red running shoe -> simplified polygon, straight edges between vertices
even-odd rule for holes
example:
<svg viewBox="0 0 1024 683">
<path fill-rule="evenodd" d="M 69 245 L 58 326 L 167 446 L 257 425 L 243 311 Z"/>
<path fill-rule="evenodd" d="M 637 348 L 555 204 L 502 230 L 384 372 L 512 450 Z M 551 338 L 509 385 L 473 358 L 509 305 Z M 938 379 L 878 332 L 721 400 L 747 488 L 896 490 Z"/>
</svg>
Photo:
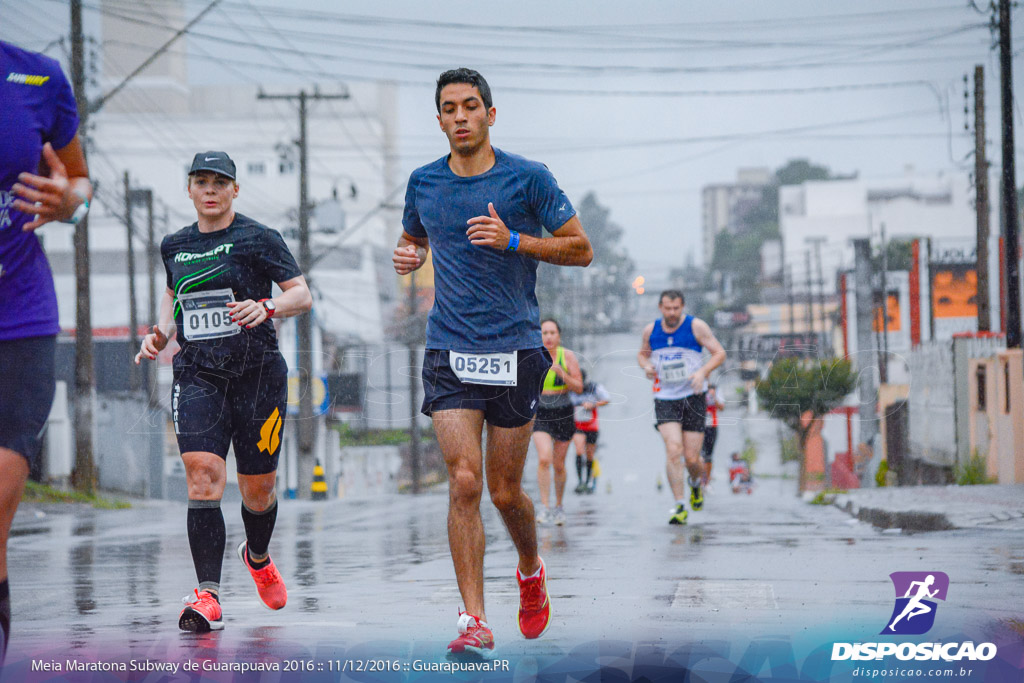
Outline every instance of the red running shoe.
<svg viewBox="0 0 1024 683">
<path fill-rule="evenodd" d="M 247 549 L 247 542 L 243 541 L 237 548 L 237 553 L 240 559 L 249 571 L 256 585 L 259 596 L 266 607 L 275 611 L 285 607 L 287 600 L 287 591 L 282 577 L 272 560 L 268 559 L 268 564 L 260 569 L 255 569 L 250 565 Z"/>
<path fill-rule="evenodd" d="M 546 584 L 546 571 L 543 561 L 540 560 L 541 567 L 538 576 L 524 580 L 517 566 L 516 575 L 520 591 L 520 605 L 518 615 L 518 621 L 519 629 L 525 638 L 530 639 L 539 638 L 547 630 L 550 619 L 550 600 Z"/>
<path fill-rule="evenodd" d="M 222 610 L 219 603 L 210 592 L 206 591 L 201 592 L 195 589 L 195 597 L 188 596 L 182 600 L 186 605 L 179 616 L 179 627 L 182 631 L 202 633 L 212 631 L 223 630 L 224 626 L 222 619 Z"/>
<path fill-rule="evenodd" d="M 458 631 L 460 635 L 448 645 L 446 656 L 451 659 L 463 659 L 469 656 L 484 658 L 494 652 L 494 640 L 492 632 L 486 623 L 481 621 L 476 617 L 465 612 L 460 612 L 458 623 Z"/>
</svg>

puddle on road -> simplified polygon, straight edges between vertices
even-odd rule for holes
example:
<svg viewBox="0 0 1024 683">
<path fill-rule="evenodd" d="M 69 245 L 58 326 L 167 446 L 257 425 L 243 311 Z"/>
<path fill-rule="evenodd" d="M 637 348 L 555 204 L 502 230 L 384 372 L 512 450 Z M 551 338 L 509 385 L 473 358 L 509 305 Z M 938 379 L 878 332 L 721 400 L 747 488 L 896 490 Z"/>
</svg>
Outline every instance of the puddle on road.
<svg viewBox="0 0 1024 683">
<path fill-rule="evenodd" d="M 719 581 L 687 581 L 678 583 L 671 604 L 672 609 L 700 608 L 715 609 L 778 609 L 778 604 L 771 584 L 736 581 L 731 582 Z"/>
</svg>

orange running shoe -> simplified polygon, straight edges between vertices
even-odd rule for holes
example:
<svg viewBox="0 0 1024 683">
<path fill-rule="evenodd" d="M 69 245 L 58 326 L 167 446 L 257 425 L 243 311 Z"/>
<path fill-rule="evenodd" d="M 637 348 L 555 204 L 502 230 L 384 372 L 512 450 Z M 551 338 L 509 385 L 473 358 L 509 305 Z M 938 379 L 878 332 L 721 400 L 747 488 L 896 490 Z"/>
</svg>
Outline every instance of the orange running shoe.
<svg viewBox="0 0 1024 683">
<path fill-rule="evenodd" d="M 216 598 L 208 591 L 200 591 L 196 588 L 194 597 L 188 596 L 182 600 L 186 605 L 179 616 L 179 627 L 182 631 L 202 633 L 212 631 L 223 630 L 224 626 L 222 619 L 222 609 Z"/>
<path fill-rule="evenodd" d="M 525 638 L 530 639 L 538 638 L 547 630 L 550 619 L 550 600 L 546 584 L 546 571 L 543 561 L 540 560 L 541 567 L 539 573 L 536 577 L 524 579 L 517 566 L 516 575 L 520 591 L 520 605 L 518 613 L 518 621 L 519 629 Z"/>
<path fill-rule="evenodd" d="M 446 655 L 448 659 L 484 658 L 494 652 L 494 640 L 492 632 L 486 623 L 474 616 L 461 611 L 458 623 L 458 631 L 460 635 L 448 645 Z"/>
<path fill-rule="evenodd" d="M 246 540 L 237 547 L 237 553 L 240 559 L 249 571 L 256 585 L 259 596 L 266 607 L 275 611 L 285 607 L 287 600 L 287 591 L 282 577 L 272 560 L 268 559 L 268 564 L 260 569 L 255 569 L 250 566 Z"/>
</svg>

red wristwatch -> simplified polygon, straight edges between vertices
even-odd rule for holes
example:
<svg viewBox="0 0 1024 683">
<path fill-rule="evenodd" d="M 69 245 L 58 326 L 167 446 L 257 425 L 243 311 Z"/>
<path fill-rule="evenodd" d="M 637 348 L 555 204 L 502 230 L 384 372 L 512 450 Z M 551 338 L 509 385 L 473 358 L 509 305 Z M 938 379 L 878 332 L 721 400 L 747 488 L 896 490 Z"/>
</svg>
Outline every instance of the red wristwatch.
<svg viewBox="0 0 1024 683">
<path fill-rule="evenodd" d="M 267 313 L 267 317 L 268 319 L 273 317 L 276 311 L 276 306 L 272 299 L 262 299 L 257 302 L 262 304 Z"/>
</svg>

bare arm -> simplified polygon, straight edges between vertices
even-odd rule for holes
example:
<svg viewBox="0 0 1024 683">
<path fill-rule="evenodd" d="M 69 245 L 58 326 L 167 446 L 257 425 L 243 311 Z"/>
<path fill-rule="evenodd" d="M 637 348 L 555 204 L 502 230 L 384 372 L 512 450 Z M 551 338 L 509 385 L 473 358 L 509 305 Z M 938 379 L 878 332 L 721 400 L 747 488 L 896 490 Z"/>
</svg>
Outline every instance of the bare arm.
<svg viewBox="0 0 1024 683">
<path fill-rule="evenodd" d="M 158 354 L 166 347 L 168 340 L 176 335 L 176 326 L 173 316 L 173 292 L 170 288 L 166 288 L 160 304 L 159 322 L 153 326 L 153 331 L 146 335 L 142 341 L 140 350 L 135 359 L 135 364 L 139 364 L 143 358 L 155 360 Z"/>
<path fill-rule="evenodd" d="M 312 298 L 304 277 L 300 276 L 276 284 L 283 290 L 280 295 L 271 299 L 275 306 L 274 317 L 286 318 L 296 316 L 309 311 L 312 307 Z M 227 305 L 231 312 L 232 319 L 238 324 L 251 328 L 263 323 L 269 316 L 264 304 L 250 299 L 237 302 L 228 302 Z"/>
<path fill-rule="evenodd" d="M 49 168 L 49 177 L 28 173 L 21 173 L 18 177 L 19 182 L 13 185 L 12 190 L 21 198 L 13 202 L 14 209 L 36 216 L 33 220 L 24 226 L 22 230 L 31 231 L 51 221 L 65 221 L 70 219 L 79 205 L 92 199 L 92 185 L 88 177 L 88 170 L 79 138 L 77 134 L 70 143 L 55 152 L 49 142 L 45 144 L 42 151 L 44 160 Z"/>
<path fill-rule="evenodd" d="M 593 249 L 577 216 L 573 216 L 554 232 L 550 238 L 538 238 L 520 233 L 519 244 L 515 252 L 538 260 L 556 265 L 571 266 L 587 266 L 593 261 Z M 483 246 L 502 251 L 507 249 L 511 236 L 511 232 L 499 216 L 492 203 L 488 204 L 489 215 L 471 218 L 468 222 L 467 236 L 474 245 Z"/>
<path fill-rule="evenodd" d="M 707 323 L 700 319 L 693 318 L 692 328 L 695 339 L 706 349 L 711 353 L 711 357 L 692 377 L 691 381 L 695 390 L 699 391 L 710 373 L 724 362 L 727 355 L 725 350 L 714 335 Z"/>
<path fill-rule="evenodd" d="M 650 361 L 652 351 L 650 345 L 650 336 L 653 331 L 654 323 L 649 323 L 644 329 L 642 335 L 642 344 L 637 356 L 638 365 L 644 370 L 648 379 L 654 379 L 656 372 L 654 365 Z"/>
<path fill-rule="evenodd" d="M 415 237 L 403 232 L 393 253 L 393 264 L 396 271 L 399 275 L 406 275 L 420 268 L 425 262 L 429 249 L 429 242 L 428 238 Z"/>
<path fill-rule="evenodd" d="M 554 371 L 564 382 L 569 391 L 576 393 L 582 393 L 583 387 L 582 374 L 579 367 L 578 361 L 572 351 L 565 350 L 565 358 L 567 371 L 556 363 L 551 367 Z"/>
</svg>

